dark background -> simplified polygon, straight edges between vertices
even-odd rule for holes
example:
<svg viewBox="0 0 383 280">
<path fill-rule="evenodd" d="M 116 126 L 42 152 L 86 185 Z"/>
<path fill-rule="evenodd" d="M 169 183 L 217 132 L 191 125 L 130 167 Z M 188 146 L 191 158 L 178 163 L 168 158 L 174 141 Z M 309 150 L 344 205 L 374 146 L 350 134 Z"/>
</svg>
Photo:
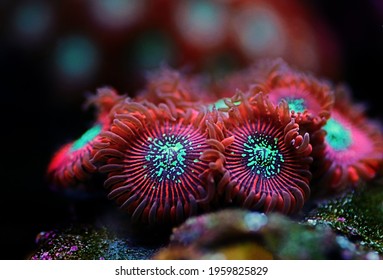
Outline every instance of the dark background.
<svg viewBox="0 0 383 280">
<path fill-rule="evenodd" d="M 72 199 L 50 192 L 45 176 L 46 168 L 53 153 L 60 145 L 78 136 L 87 129 L 93 118 L 93 111 L 83 111 L 83 104 L 86 92 L 94 92 L 97 87 L 110 84 L 120 92 L 131 95 L 141 86 L 142 82 L 134 71 L 129 68 L 129 59 L 120 56 L 112 47 L 106 50 L 101 60 L 98 73 L 73 85 L 57 78 L 57 74 L 54 70 L 51 54 L 55 44 L 53 38 L 60 33 L 69 33 L 77 29 L 88 30 L 85 24 L 75 16 L 76 8 L 57 4 L 59 11 L 55 24 L 56 28 L 52 30 L 39 42 L 15 37 L 11 22 L 20 1 L 8 1 L 0 0 L 0 50 L 1 136 L 1 192 L 0 245 L 1 259 L 26 259 L 35 248 L 34 240 L 37 234 L 73 220 L 91 219 L 102 214 L 103 208 L 100 204 L 109 204 L 103 199 L 97 199 L 90 202 Z M 383 6 L 379 0 L 357 1 L 348 1 L 312 0 L 303 2 L 309 5 L 330 27 L 339 41 L 341 56 L 338 75 L 330 78 L 338 82 L 347 82 L 353 90 L 355 99 L 368 105 L 368 114 L 373 118 L 382 118 L 381 104 L 376 100 L 382 96 L 383 60 Z M 128 64 L 123 69 L 121 60 Z"/>
</svg>

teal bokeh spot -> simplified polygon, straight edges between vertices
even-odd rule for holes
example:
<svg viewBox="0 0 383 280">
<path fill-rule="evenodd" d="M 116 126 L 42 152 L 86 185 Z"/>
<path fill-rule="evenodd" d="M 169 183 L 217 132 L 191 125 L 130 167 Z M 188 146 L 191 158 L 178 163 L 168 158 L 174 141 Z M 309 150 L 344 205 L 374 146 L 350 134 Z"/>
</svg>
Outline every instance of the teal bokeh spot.
<svg viewBox="0 0 383 280">
<path fill-rule="evenodd" d="M 254 172 L 268 178 L 278 174 L 281 170 L 281 165 L 284 159 L 277 146 L 278 138 L 273 138 L 270 136 L 262 134 L 256 134 L 252 135 L 249 135 L 246 142 L 242 145 L 244 146 L 243 150 L 242 157 L 246 159 L 248 167 Z"/>
<path fill-rule="evenodd" d="M 101 125 L 96 125 L 86 131 L 81 137 L 74 142 L 71 148 L 72 151 L 74 151 L 78 150 L 82 148 L 88 143 L 94 139 L 101 131 L 102 128 Z"/>
<path fill-rule="evenodd" d="M 326 137 L 326 141 L 334 150 L 339 151 L 345 150 L 349 148 L 349 147 L 352 143 L 352 136 L 350 131 L 340 123 L 334 119 L 330 118 L 324 127 L 324 129 L 327 133 Z"/>
<path fill-rule="evenodd" d="M 137 5 L 137 1 L 133 0 L 96 0 L 94 4 L 95 5 L 105 14 L 110 18 L 114 17 L 118 19 L 122 18 L 120 17 L 127 14 L 126 10 L 132 9 Z"/>
<path fill-rule="evenodd" d="M 50 7 L 42 3 L 29 3 L 19 7 L 16 12 L 13 18 L 16 31 L 24 35 L 29 36 L 38 36 L 36 37 L 42 36 L 44 32 L 48 30 L 51 20 L 51 11 Z"/>
<path fill-rule="evenodd" d="M 200 29 L 198 30 L 212 29 L 211 26 L 216 24 L 220 22 L 220 15 L 221 11 L 218 6 L 213 3 L 206 1 L 195 1 L 189 6 L 189 10 L 188 19 L 191 25 L 195 28 Z"/>
<path fill-rule="evenodd" d="M 114 28 L 118 28 L 123 26 L 127 26 L 132 23 L 136 21 L 142 14 L 142 8 L 147 5 L 147 0 L 92 0 L 89 4 L 92 11 L 98 22 L 105 26 Z"/>
<path fill-rule="evenodd" d="M 276 21 L 274 16 L 268 12 L 256 12 L 252 18 L 248 19 L 247 25 L 245 25 L 240 34 L 244 47 L 251 52 L 258 53 L 266 52 L 268 47 L 269 48 L 271 43 L 275 42 L 275 38 L 279 38 L 280 32 L 279 27 Z"/>
<path fill-rule="evenodd" d="M 138 67 L 145 69 L 153 69 L 159 67 L 162 63 L 170 64 L 172 63 L 176 54 L 173 43 L 165 34 L 155 31 L 150 31 L 143 34 L 138 38 L 133 47 L 133 51 L 129 50 L 129 60 L 132 60 L 136 62 Z M 131 53 L 133 56 L 131 57 Z"/>
<path fill-rule="evenodd" d="M 56 58 L 57 66 L 60 72 L 69 78 L 81 78 L 90 76 L 94 72 L 96 67 L 98 63 L 98 52 L 94 44 L 85 37 L 77 36 L 72 36 L 59 41 L 57 50 L 56 54 Z"/>
</svg>

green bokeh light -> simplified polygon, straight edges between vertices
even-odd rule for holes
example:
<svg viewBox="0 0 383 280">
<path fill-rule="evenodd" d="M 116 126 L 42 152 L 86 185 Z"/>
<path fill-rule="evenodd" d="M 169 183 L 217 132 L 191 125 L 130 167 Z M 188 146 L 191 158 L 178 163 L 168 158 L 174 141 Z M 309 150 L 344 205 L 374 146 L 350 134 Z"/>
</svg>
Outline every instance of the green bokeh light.
<svg viewBox="0 0 383 280">
<path fill-rule="evenodd" d="M 15 27 L 17 32 L 19 32 L 24 35 L 31 37 L 33 36 L 37 37 L 42 36 L 44 32 L 48 30 L 51 20 L 51 10 L 49 6 L 42 3 L 27 3 L 27 4 L 19 6 L 13 18 Z"/>
<path fill-rule="evenodd" d="M 60 72 L 64 75 L 69 78 L 78 78 L 87 77 L 93 74 L 98 63 L 98 52 L 95 45 L 91 41 L 84 37 L 78 36 L 73 36 L 61 39 L 58 44 L 56 55 L 56 60 L 57 66 Z"/>
<path fill-rule="evenodd" d="M 130 61 L 134 61 L 138 67 L 145 69 L 154 69 L 165 63 L 171 65 L 174 59 L 177 55 L 177 51 L 175 50 L 174 45 L 171 38 L 160 32 L 155 30 L 152 30 L 142 34 L 138 37 L 136 42 L 134 43 L 133 50 L 127 50 L 130 52 L 128 55 Z"/>
<path fill-rule="evenodd" d="M 222 24 L 221 13 L 222 15 L 221 7 L 213 3 L 206 1 L 192 1 L 188 7 L 189 8 L 189 12 L 186 19 L 189 23 L 189 25 L 198 30 L 204 31 L 205 30 L 213 31 L 218 29 L 218 24 Z"/>
</svg>

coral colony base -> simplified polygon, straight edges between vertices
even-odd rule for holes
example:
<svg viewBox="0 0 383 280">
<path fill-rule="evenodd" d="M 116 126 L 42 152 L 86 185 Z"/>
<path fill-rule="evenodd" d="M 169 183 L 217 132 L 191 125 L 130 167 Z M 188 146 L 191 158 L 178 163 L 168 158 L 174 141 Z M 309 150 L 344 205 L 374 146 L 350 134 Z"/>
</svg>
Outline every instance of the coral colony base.
<svg viewBox="0 0 383 280">
<path fill-rule="evenodd" d="M 210 86 L 202 79 L 167 68 L 152 73 L 146 87 L 133 97 L 120 96 L 111 88 L 100 88 L 96 95 L 88 97 L 88 103 L 98 108 L 95 124 L 77 140 L 63 146 L 52 159 L 48 169 L 49 178 L 56 189 L 75 188 L 80 185 L 87 185 L 87 180 L 96 173 L 104 176 L 104 184 L 109 198 L 131 217 L 132 224 L 172 226 L 180 224 L 189 217 L 224 208 L 240 208 L 267 213 L 273 211 L 288 215 L 298 214 L 310 200 L 351 189 L 362 188 L 364 183 L 381 177 L 383 162 L 383 138 L 381 125 L 370 121 L 359 104 L 354 104 L 345 87 L 336 87 L 329 81 L 321 79 L 287 65 L 282 59 L 262 60 L 252 67 L 230 75 L 218 85 Z"/>
</svg>

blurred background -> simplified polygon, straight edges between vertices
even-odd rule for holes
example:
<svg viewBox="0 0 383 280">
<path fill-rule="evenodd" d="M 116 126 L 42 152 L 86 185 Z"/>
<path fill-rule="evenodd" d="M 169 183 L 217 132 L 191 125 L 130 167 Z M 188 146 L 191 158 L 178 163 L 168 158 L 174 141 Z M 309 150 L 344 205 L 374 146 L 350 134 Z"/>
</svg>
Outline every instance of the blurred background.
<svg viewBox="0 0 383 280">
<path fill-rule="evenodd" d="M 85 200 L 68 198 L 50 191 L 45 175 L 47 166 L 54 152 L 63 144 L 79 137 L 93 121 L 93 111 L 84 109 L 85 95 L 105 85 L 114 87 L 118 92 L 132 96 L 144 86 L 146 73 L 164 64 L 191 73 L 202 73 L 210 78 L 218 80 L 233 71 L 250 65 L 263 57 L 281 57 L 291 64 L 337 83 L 344 82 L 350 85 L 356 101 L 365 103 L 372 118 L 383 119 L 381 104 L 373 99 L 382 94 L 381 82 L 383 71 L 383 2 L 379 0 L 356 1 L 304 0 L 115 0 L 80 0 L 50 1 L 46 0 L 26 1 L 0 0 L 0 81 L 2 128 L 1 195 L 1 259 L 26 259 L 35 247 L 35 239 L 38 233 L 75 220 L 86 220 L 103 214 L 103 208 L 97 203 L 108 203 L 104 197 L 90 203 Z"/>
</svg>

